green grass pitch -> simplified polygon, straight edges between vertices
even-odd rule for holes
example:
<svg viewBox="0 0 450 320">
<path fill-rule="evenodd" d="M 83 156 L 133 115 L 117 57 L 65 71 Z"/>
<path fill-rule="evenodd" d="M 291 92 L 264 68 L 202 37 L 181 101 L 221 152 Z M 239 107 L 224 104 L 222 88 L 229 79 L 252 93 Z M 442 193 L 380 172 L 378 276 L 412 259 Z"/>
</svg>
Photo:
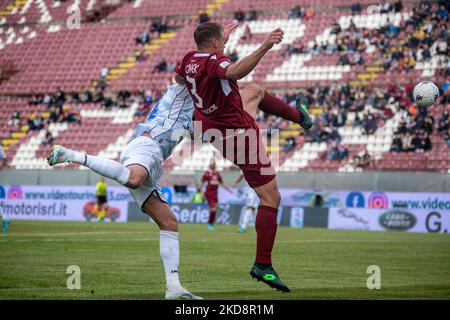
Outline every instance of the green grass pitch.
<svg viewBox="0 0 450 320">
<path fill-rule="evenodd" d="M 321 229 L 303 229 L 279 228 L 273 256 L 274 265 L 280 276 L 291 287 L 292 293 L 283 294 L 253 280 L 248 274 L 253 263 L 255 252 L 255 235 L 252 229 L 244 235 L 236 234 L 237 226 L 217 226 L 215 233 L 208 231 L 205 225 L 180 225 L 181 258 L 180 263 L 180 279 L 186 288 L 206 299 L 441 299 L 450 299 L 450 235 L 391 232 L 336 231 Z M 163 299 L 165 286 L 162 263 L 159 254 L 159 234 L 157 226 L 147 223 L 129 223 L 45 222 L 13 221 L 9 235 L 0 234 L 0 299 Z M 66 286 L 67 276 L 66 270 L 69 265 L 78 265 L 81 270 L 81 290 L 69 290 Z M 366 272 L 369 265 L 378 265 L 381 270 L 381 290 L 367 290 L 366 281 L 369 276 Z"/>
</svg>

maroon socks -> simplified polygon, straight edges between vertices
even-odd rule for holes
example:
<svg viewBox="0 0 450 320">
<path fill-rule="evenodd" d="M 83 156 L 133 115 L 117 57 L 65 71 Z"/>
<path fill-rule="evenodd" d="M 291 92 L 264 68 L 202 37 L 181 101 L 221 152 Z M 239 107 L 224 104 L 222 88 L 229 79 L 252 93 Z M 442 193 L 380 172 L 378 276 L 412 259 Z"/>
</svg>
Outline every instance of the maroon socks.
<svg viewBox="0 0 450 320">
<path fill-rule="evenodd" d="M 259 109 L 265 112 L 265 113 L 278 116 L 295 123 L 301 123 L 303 120 L 303 118 L 298 110 L 287 104 L 280 99 L 266 91 L 264 97 L 259 106 Z"/>
<path fill-rule="evenodd" d="M 266 206 L 259 205 L 255 225 L 257 236 L 256 254 L 256 258 L 255 262 L 261 264 L 271 264 L 271 255 L 275 239 L 277 228 L 277 213 L 278 209 Z"/>
</svg>

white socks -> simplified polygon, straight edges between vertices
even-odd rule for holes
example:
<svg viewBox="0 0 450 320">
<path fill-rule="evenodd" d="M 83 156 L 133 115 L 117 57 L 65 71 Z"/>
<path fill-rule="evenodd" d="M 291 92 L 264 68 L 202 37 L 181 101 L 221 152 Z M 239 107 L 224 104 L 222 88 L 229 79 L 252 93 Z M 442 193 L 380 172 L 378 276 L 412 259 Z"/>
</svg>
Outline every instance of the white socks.
<svg viewBox="0 0 450 320">
<path fill-rule="evenodd" d="M 86 155 L 82 153 L 78 152 L 65 148 L 65 151 L 68 157 L 72 162 L 83 165 L 89 168 L 95 172 L 101 175 L 116 181 L 124 186 L 127 183 L 130 176 L 130 170 L 124 166 L 120 163 L 113 160 L 96 156 Z"/>
<path fill-rule="evenodd" d="M 160 233 L 160 254 L 163 261 L 165 271 L 166 281 L 166 291 L 172 293 L 177 293 L 185 290 L 181 286 L 179 279 L 178 269 L 179 263 L 179 249 L 178 232 L 174 232 L 161 230 Z"/>
<path fill-rule="evenodd" d="M 253 216 L 253 209 L 249 208 L 247 208 L 244 214 L 243 223 L 242 221 L 241 227 L 242 229 L 246 229 L 247 225 L 249 221 Z"/>
</svg>

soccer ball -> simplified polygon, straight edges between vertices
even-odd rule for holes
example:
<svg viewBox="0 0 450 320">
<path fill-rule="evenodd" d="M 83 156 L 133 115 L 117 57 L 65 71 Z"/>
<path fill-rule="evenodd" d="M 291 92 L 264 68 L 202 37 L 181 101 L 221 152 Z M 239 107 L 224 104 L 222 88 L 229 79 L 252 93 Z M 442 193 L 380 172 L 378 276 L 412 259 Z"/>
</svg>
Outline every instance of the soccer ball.
<svg viewBox="0 0 450 320">
<path fill-rule="evenodd" d="M 422 81 L 415 86 L 413 93 L 414 100 L 418 107 L 427 107 L 435 103 L 439 95 L 439 90 L 438 88 L 433 82 L 429 81 Z"/>
</svg>

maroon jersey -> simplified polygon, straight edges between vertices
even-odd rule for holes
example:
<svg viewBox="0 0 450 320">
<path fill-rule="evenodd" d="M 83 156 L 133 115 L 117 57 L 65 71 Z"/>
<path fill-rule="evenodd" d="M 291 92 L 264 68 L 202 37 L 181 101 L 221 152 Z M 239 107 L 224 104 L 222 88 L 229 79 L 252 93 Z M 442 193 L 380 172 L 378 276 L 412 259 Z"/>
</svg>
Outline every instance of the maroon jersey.
<svg viewBox="0 0 450 320">
<path fill-rule="evenodd" d="M 275 177 L 275 172 L 262 142 L 258 126 L 253 117 L 244 110 L 242 101 L 236 80 L 225 79 L 227 68 L 232 64 L 228 57 L 220 53 L 204 53 L 193 51 L 187 54 L 177 68 L 176 72 L 186 80 L 186 84 L 195 105 L 194 118 L 202 123 L 202 133 L 210 129 L 218 129 L 221 135 L 218 139 L 214 135 L 213 139 L 208 139 L 216 149 L 220 150 L 224 157 L 239 166 L 250 186 L 257 187 L 264 185 Z M 244 136 L 253 134 L 253 140 Z M 227 129 L 232 129 L 231 135 Z M 233 144 L 227 144 L 232 140 Z M 262 171 L 263 168 L 268 170 Z"/>
<path fill-rule="evenodd" d="M 215 53 L 211 54 L 192 51 L 187 54 L 179 65 L 176 72 L 187 81 L 187 86 L 196 106 L 195 111 L 195 119 L 202 122 L 203 131 L 214 128 L 223 130 L 227 128 L 251 128 L 253 119 L 248 113 L 244 111 L 242 101 L 236 79 L 232 80 L 226 79 L 226 70 L 232 64 L 229 58 L 220 53 Z M 203 122 L 206 118 L 210 121 Z"/>
<path fill-rule="evenodd" d="M 220 185 L 223 181 L 221 176 L 219 172 L 209 170 L 207 171 L 206 171 L 202 177 L 202 182 L 206 183 L 206 188 L 205 193 L 208 194 L 217 194 L 219 183 Z"/>
</svg>

